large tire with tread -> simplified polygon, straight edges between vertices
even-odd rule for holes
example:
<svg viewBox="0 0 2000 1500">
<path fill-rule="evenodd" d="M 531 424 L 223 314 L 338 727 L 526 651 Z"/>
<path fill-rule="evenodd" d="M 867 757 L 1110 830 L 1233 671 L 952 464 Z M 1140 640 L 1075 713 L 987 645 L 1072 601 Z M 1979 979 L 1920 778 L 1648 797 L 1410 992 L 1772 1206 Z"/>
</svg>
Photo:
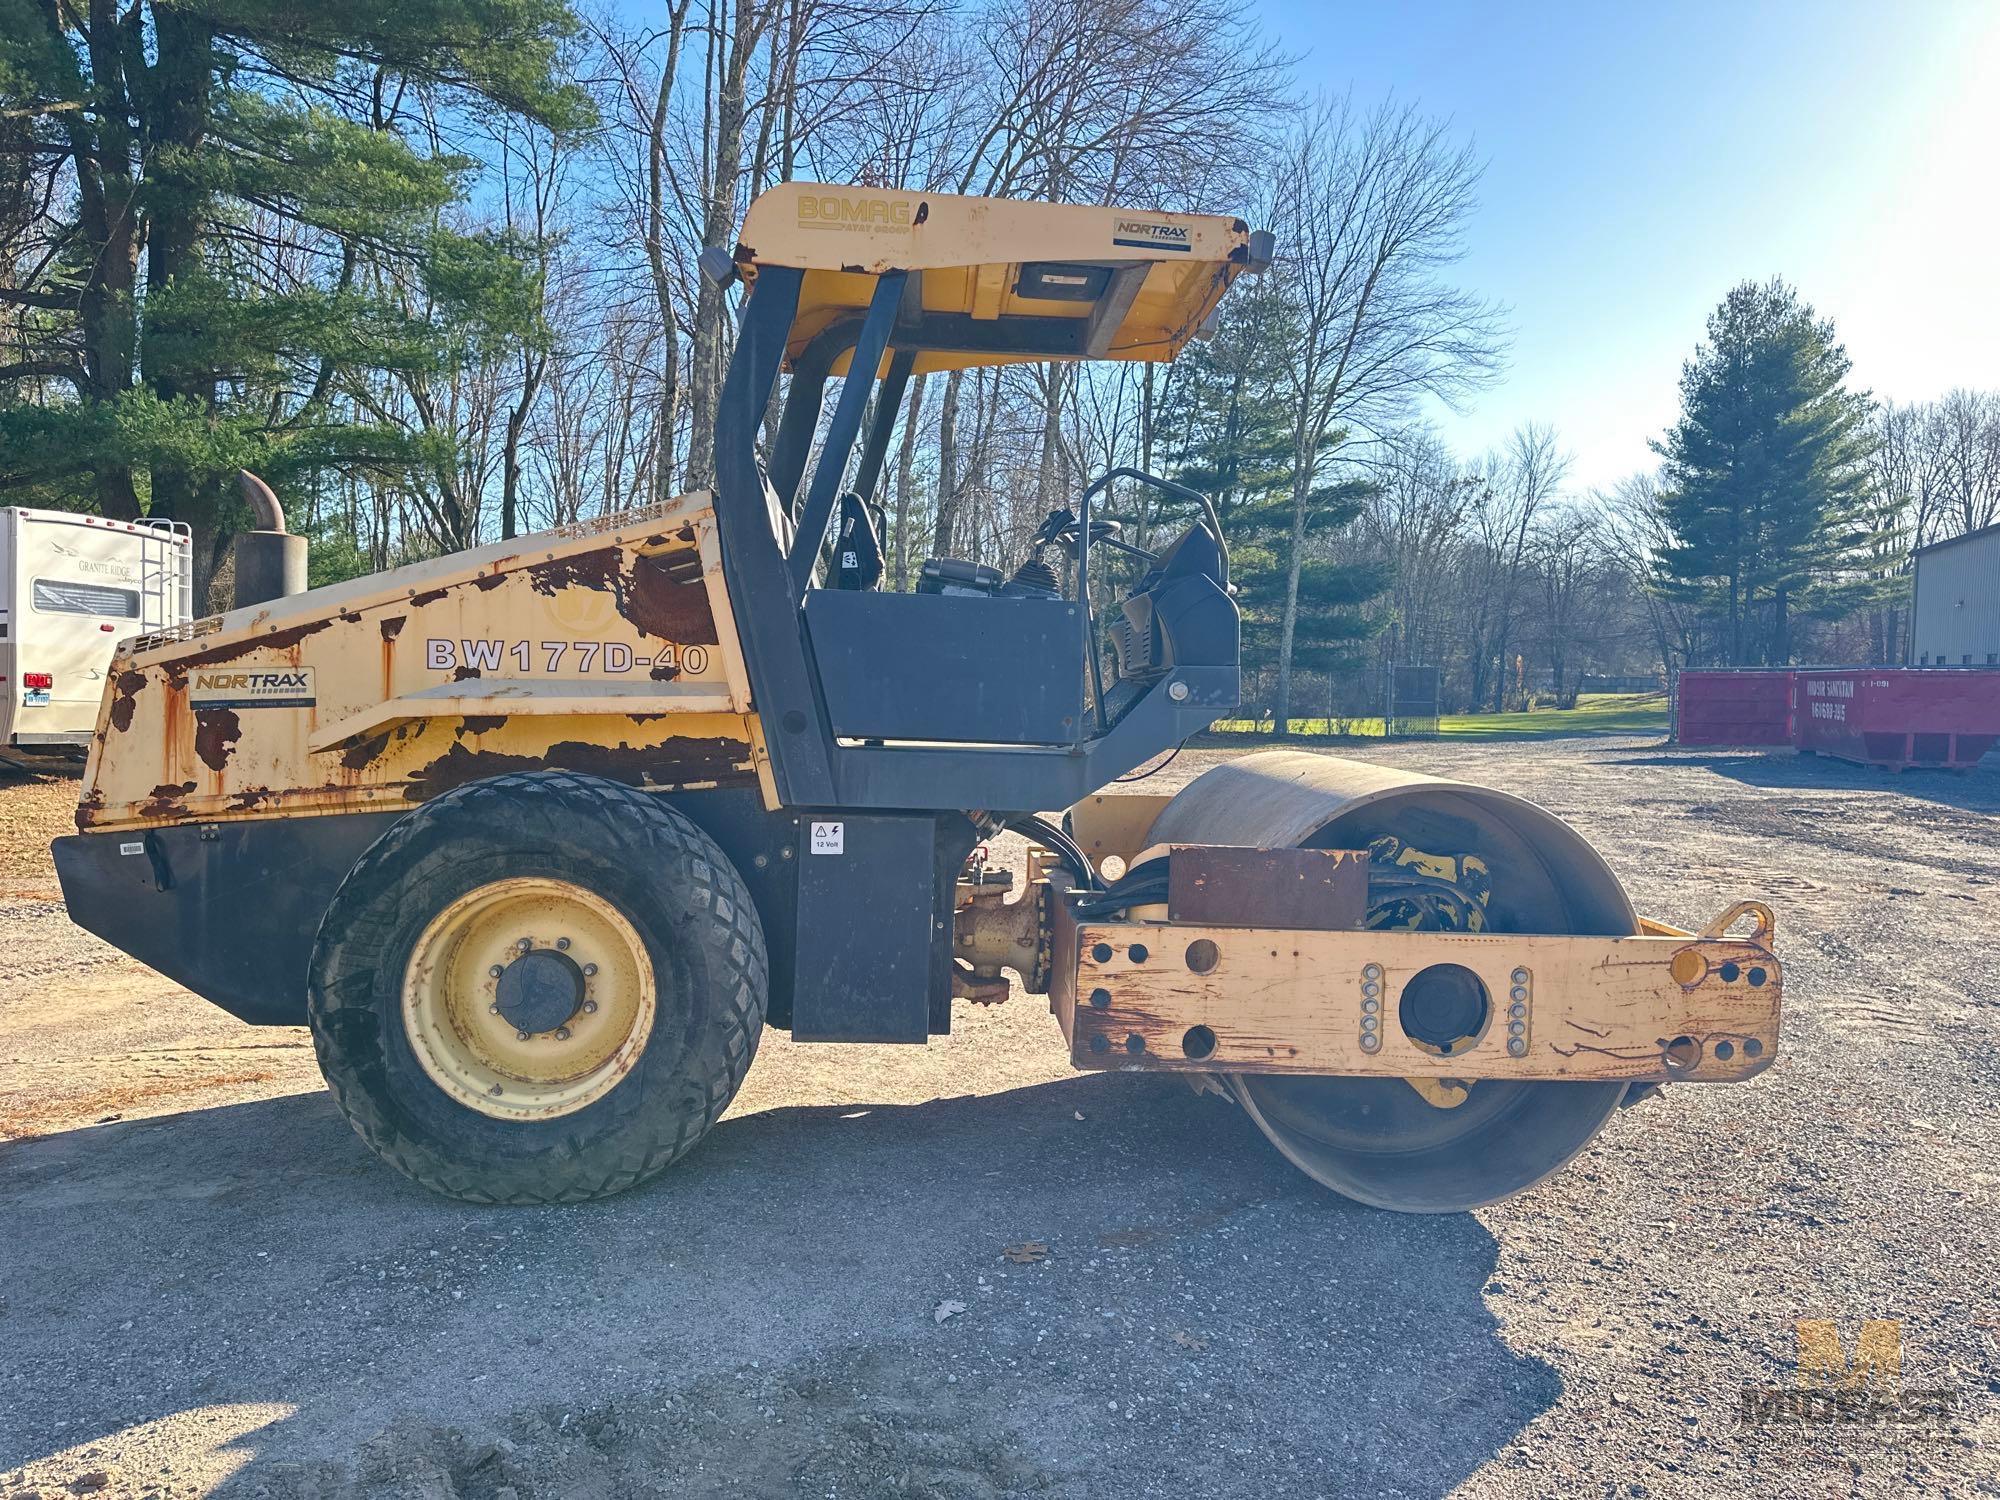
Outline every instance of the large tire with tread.
<svg viewBox="0 0 2000 1500">
<path fill-rule="evenodd" d="M 467 1202 L 520 1204 L 582 1201 L 630 1189 L 672 1166 L 715 1122 L 737 1091 L 754 1056 L 767 1007 L 768 965 L 761 923 L 739 875 L 713 839 L 657 796 L 600 777 L 534 771 L 470 783 L 425 804 L 392 827 L 345 876 L 321 924 L 309 984 L 309 1020 L 321 1069 L 340 1108 L 365 1142 L 384 1160 L 426 1187 Z M 445 914 L 489 889 L 539 881 L 579 890 L 634 937 L 634 969 L 651 968 L 649 1009 L 632 1027 L 633 1058 L 600 1068 L 599 1093 L 548 1118 L 496 1118 L 452 1096 L 418 1055 L 405 987 L 416 984 L 411 958 Z"/>
</svg>

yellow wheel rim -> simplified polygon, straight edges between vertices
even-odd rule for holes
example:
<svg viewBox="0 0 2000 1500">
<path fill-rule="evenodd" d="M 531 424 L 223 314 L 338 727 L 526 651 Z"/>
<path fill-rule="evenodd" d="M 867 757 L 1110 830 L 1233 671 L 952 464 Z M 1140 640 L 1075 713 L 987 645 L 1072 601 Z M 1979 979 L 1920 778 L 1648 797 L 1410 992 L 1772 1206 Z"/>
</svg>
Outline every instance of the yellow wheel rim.
<svg viewBox="0 0 2000 1500">
<path fill-rule="evenodd" d="M 403 1023 L 413 1051 L 429 1078 L 458 1103 L 490 1117 L 513 1120 L 548 1119 L 581 1110 L 613 1089 L 636 1065 L 648 1041 L 657 1008 L 654 969 L 637 930 L 614 906 L 589 890 L 554 878 L 524 877 L 499 880 L 462 895 L 434 917 L 417 940 L 407 965 L 403 995 Z"/>
</svg>

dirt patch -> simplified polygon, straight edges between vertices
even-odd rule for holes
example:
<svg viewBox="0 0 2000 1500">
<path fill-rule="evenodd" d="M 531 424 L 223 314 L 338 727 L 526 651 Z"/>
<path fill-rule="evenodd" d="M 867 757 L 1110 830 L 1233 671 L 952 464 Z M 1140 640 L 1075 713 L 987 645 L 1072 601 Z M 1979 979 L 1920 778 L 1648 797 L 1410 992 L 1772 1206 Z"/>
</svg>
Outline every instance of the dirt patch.
<svg viewBox="0 0 2000 1500">
<path fill-rule="evenodd" d="M 19 772 L 0 767 L 0 895 L 53 896 L 60 893 L 48 847 L 54 839 L 76 832 L 74 821 L 81 785 L 75 772 Z"/>
<path fill-rule="evenodd" d="M 198 1069 L 175 1075 L 153 1067 L 149 1079 L 130 1078 L 75 1092 L 64 1093 L 59 1080 L 44 1089 L 13 1094 L 0 1105 L 0 1140 L 26 1139 L 73 1126 L 82 1119 L 99 1124 L 114 1122 L 137 1110 L 151 1113 L 182 1104 L 206 1092 L 271 1081 L 275 1074 L 265 1069 Z M 143 1064 L 155 1059 L 133 1059 Z"/>
</svg>

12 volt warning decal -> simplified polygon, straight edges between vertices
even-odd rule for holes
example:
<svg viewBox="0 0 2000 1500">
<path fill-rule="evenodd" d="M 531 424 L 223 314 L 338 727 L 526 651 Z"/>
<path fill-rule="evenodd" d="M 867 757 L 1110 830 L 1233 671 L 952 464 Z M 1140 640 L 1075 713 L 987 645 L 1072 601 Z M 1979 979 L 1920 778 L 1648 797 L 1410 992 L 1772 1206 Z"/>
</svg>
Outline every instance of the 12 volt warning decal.
<svg viewBox="0 0 2000 1500">
<path fill-rule="evenodd" d="M 194 709 L 301 708 L 316 704 L 314 667 L 305 666 L 265 669 L 234 668 L 199 670 L 193 674 L 188 691 L 189 706 Z"/>
</svg>

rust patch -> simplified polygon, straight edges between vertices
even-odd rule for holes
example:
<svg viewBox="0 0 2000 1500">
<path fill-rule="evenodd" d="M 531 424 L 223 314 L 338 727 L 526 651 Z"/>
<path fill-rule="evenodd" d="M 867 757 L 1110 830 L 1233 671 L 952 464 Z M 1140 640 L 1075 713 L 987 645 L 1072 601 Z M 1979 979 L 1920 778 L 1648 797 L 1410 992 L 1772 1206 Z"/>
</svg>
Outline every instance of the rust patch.
<svg viewBox="0 0 2000 1500">
<path fill-rule="evenodd" d="M 114 682 L 114 697 L 109 714 L 111 727 L 121 733 L 129 730 L 135 714 L 135 699 L 138 692 L 144 688 L 148 679 L 147 673 L 139 670 L 127 670 L 118 674 Z"/>
<path fill-rule="evenodd" d="M 615 547 L 604 547 L 531 565 L 525 570 L 531 586 L 537 593 L 553 596 L 565 587 L 580 587 L 623 594 L 619 550 Z"/>
<path fill-rule="evenodd" d="M 344 623 L 358 623 L 362 618 L 361 614 L 357 611 L 349 609 L 344 609 L 338 612 L 336 618 Z"/>
<path fill-rule="evenodd" d="M 139 808 L 140 815 L 145 817 L 164 818 L 174 816 L 183 810 L 182 799 L 197 788 L 195 780 L 180 783 L 170 783 L 157 786 L 152 790 L 148 801 Z"/>
<path fill-rule="evenodd" d="M 493 715 L 491 716 L 464 716 L 455 735 L 462 737 L 467 734 L 478 735 L 496 730 L 508 723 L 508 715 Z"/>
<path fill-rule="evenodd" d="M 379 758 L 386 750 L 391 738 L 390 731 L 384 731 L 358 740 L 348 746 L 341 759 L 343 769 L 358 771 L 366 768 Z"/>
<path fill-rule="evenodd" d="M 258 787 L 245 789 L 232 795 L 230 806 L 233 810 L 251 810 L 278 795 L 268 788 Z"/>
<path fill-rule="evenodd" d="M 198 709 L 195 714 L 196 724 L 194 747 L 199 758 L 212 770 L 220 772 L 224 769 L 242 732 L 238 715 L 233 709 Z"/>
<path fill-rule="evenodd" d="M 679 539 L 692 544 L 696 539 L 696 531 L 691 521 L 683 523 L 676 534 Z"/>
<path fill-rule="evenodd" d="M 487 592 L 502 585 L 507 579 L 507 573 L 497 571 L 476 576 L 472 581 L 475 588 L 481 592 Z"/>
<path fill-rule="evenodd" d="M 681 668 L 676 664 L 661 664 L 653 667 L 648 674 L 652 680 L 663 682 L 672 681 L 680 675 Z"/>
<path fill-rule="evenodd" d="M 462 681 L 478 679 L 482 676 L 480 669 L 467 665 L 459 665 L 452 671 L 452 681 Z"/>
<path fill-rule="evenodd" d="M 713 782 L 723 786 L 755 784 L 755 771 L 737 768 L 751 760 L 748 743 L 726 737 L 674 739 L 657 746 L 604 745 L 585 742 L 559 742 L 538 756 L 471 750 L 459 742 L 413 775 L 403 791 L 407 801 L 422 802 L 471 781 L 522 771 L 558 769 L 579 771 L 636 786 L 672 787 L 692 781 Z"/>
<path fill-rule="evenodd" d="M 414 606 L 421 607 L 446 598 L 449 590 L 445 588 L 439 588 L 418 593 L 412 595 L 409 602 Z"/>
<path fill-rule="evenodd" d="M 335 622 L 330 618 L 307 622 L 247 640 L 213 648 L 163 663 L 163 668 L 171 685 L 177 689 L 185 687 L 189 671 L 193 669 L 235 661 L 258 652 L 288 650 L 306 638 L 329 628 Z"/>
<path fill-rule="evenodd" d="M 647 713 L 632 713 L 625 716 L 635 725 L 649 723 L 667 717 L 666 713 L 658 712 L 651 712 Z"/>
<path fill-rule="evenodd" d="M 641 558 L 634 564 L 626 597 L 620 601 L 620 613 L 643 633 L 680 644 L 714 645 L 719 643 L 705 585 L 698 581 L 682 583 L 670 578 L 663 563 L 653 558 Z"/>
<path fill-rule="evenodd" d="M 75 824 L 79 832 L 87 831 L 92 825 L 103 809 L 105 798 L 102 788 L 94 786 L 80 799 L 75 816 Z"/>
<path fill-rule="evenodd" d="M 395 640 L 406 623 L 407 617 L 403 615 L 397 615 L 383 618 L 380 622 L 379 626 L 381 637 L 385 642 Z"/>
</svg>

